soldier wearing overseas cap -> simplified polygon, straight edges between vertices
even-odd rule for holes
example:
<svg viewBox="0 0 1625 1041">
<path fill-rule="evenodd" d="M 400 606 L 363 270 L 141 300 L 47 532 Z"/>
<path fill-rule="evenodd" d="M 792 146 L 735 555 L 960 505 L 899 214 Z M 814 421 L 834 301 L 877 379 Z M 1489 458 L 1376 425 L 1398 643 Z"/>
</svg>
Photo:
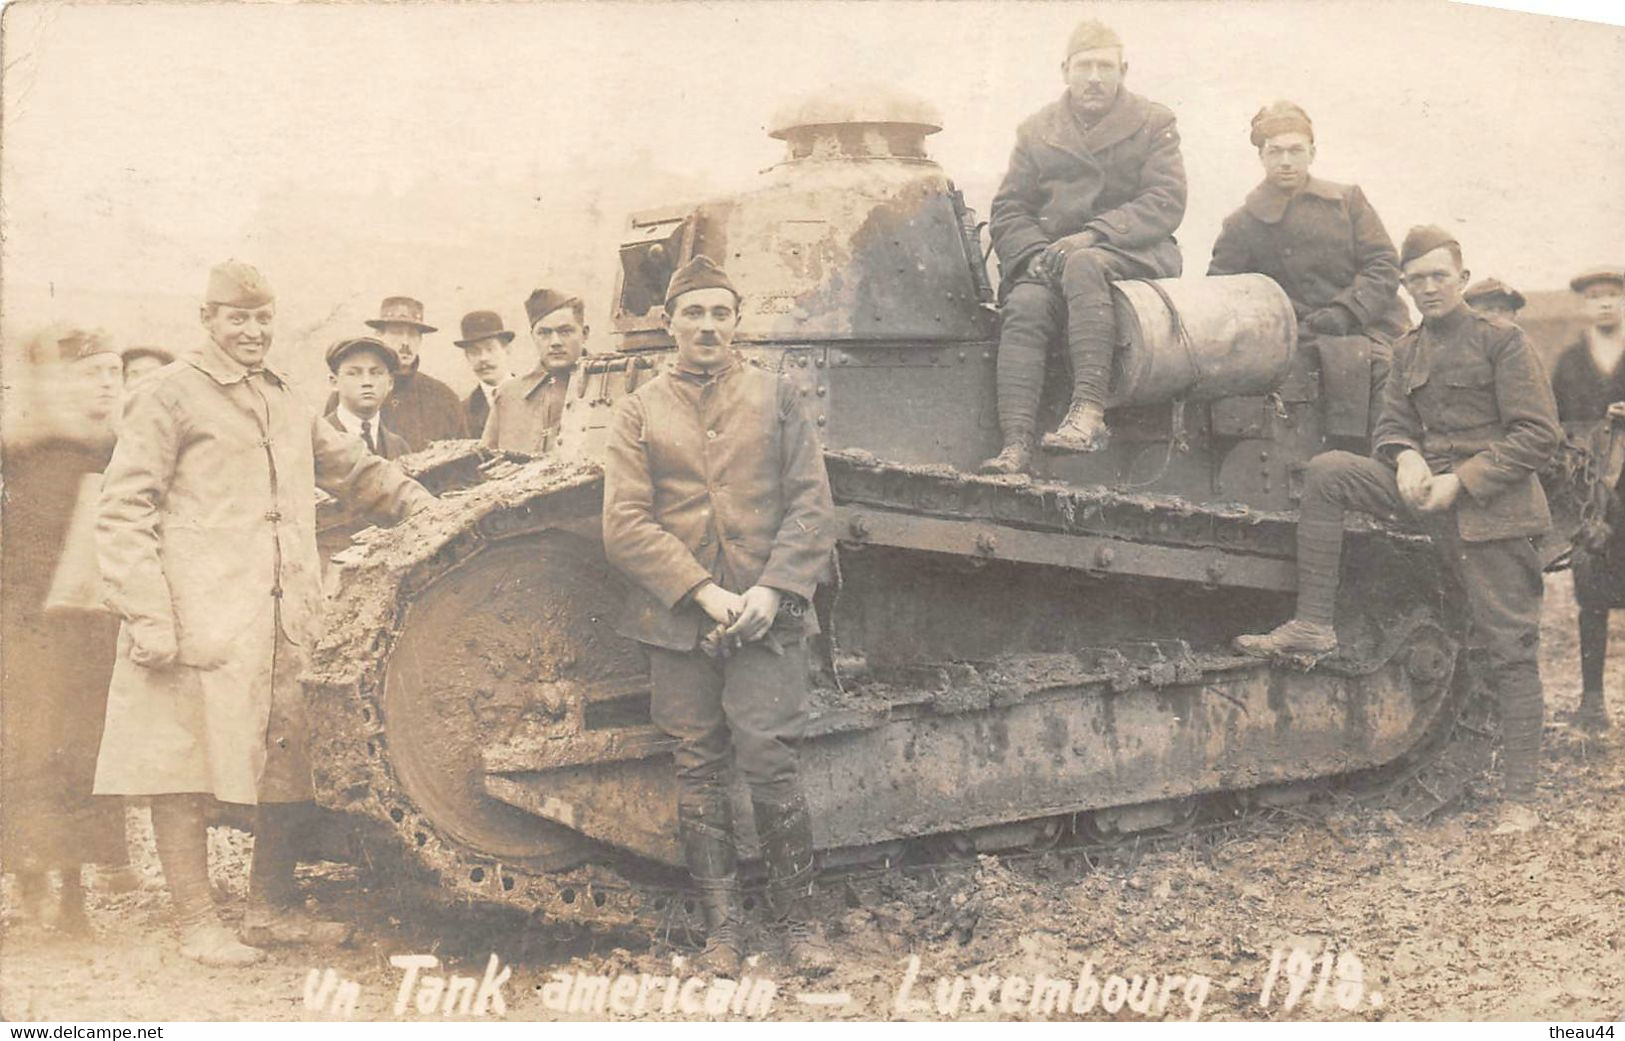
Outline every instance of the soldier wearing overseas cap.
<svg viewBox="0 0 1625 1041">
<path fill-rule="evenodd" d="M 1260 109 L 1251 121 L 1249 138 L 1264 168 L 1264 181 L 1249 193 L 1242 207 L 1228 216 L 1214 245 L 1208 275 L 1263 273 L 1279 284 L 1289 297 L 1299 322 L 1300 343 L 1316 342 L 1322 350 L 1365 350 L 1372 357 L 1372 388 L 1379 395 L 1388 367 L 1389 343 L 1409 328 L 1409 317 L 1398 295 L 1399 271 L 1398 255 L 1380 219 L 1358 186 L 1341 184 L 1311 176 L 1310 167 L 1316 157 L 1314 129 L 1307 112 L 1291 101 L 1277 101 Z"/>
<path fill-rule="evenodd" d="M 1554 368 L 1553 383 L 1559 418 L 1570 433 L 1586 441 L 1596 440 L 1611 405 L 1625 401 L 1625 279 L 1625 270 L 1613 266 L 1587 270 L 1570 281 L 1571 290 L 1580 297 L 1588 326 L 1561 354 Z M 1580 547 L 1573 559 L 1575 594 L 1578 603 L 1582 682 L 1582 699 L 1576 720 L 1584 729 L 1600 733 L 1610 725 L 1602 686 L 1607 647 L 1608 611 L 1625 606 L 1625 521 L 1617 490 L 1607 522 L 1612 530 L 1595 534 L 1595 544 Z"/>
<path fill-rule="evenodd" d="M 562 420 L 566 391 L 590 332 L 584 320 L 585 308 L 581 297 L 551 289 L 537 289 L 526 299 L 525 308 L 538 358 L 537 367 L 525 375 L 507 380 L 497 388 L 491 414 L 482 436 L 486 447 L 536 456 L 554 448 Z"/>
<path fill-rule="evenodd" d="M 329 347 L 325 357 L 338 402 L 324 417 L 334 429 L 361 437 L 370 452 L 391 460 L 409 453 L 410 449 L 404 439 L 384 426 L 380 410 L 390 395 L 394 378 L 399 370 L 399 359 L 391 347 L 380 339 L 372 337 L 353 337 L 339 340 Z"/>
<path fill-rule="evenodd" d="M 984 473 L 1020 473 L 1030 467 L 1046 359 L 1052 343 L 1063 338 L 1071 359 L 1073 387 L 1070 410 L 1058 429 L 1042 439 L 1046 451 L 1096 451 L 1106 443 L 1104 408 L 1116 333 L 1109 283 L 1115 279 L 1177 277 L 1183 264 L 1173 235 L 1186 211 L 1186 180 L 1173 112 L 1123 88 L 1127 66 L 1118 34 L 1099 22 L 1085 21 L 1070 35 L 1061 67 L 1066 93 L 1021 124 L 1007 173 L 990 206 L 990 233 L 1000 262 L 1003 317 L 997 363 L 997 403 L 1004 448 L 979 468 Z"/>
<path fill-rule="evenodd" d="M 1476 311 L 1495 317 L 1500 317 L 1510 321 L 1515 321 L 1518 313 L 1527 302 L 1523 294 L 1496 278 L 1491 277 L 1475 281 L 1464 293 L 1465 302 Z"/>
<path fill-rule="evenodd" d="M 736 767 L 747 783 L 769 884 L 769 902 L 792 964 L 806 972 L 828 971 L 832 956 L 807 904 L 814 876 L 811 818 L 802 790 L 796 748 L 806 724 L 809 697 L 806 640 L 816 623 L 808 602 L 826 573 L 834 546 L 834 510 L 820 443 L 794 389 L 775 374 L 746 362 L 730 348 L 739 319 L 739 295 L 723 270 L 701 255 L 675 271 L 666 294 L 664 322 L 676 342 L 676 365 L 622 400 L 615 411 L 606 453 L 603 529 L 607 558 L 634 583 L 620 631 L 646 644 L 650 660 L 653 721 L 680 742 L 675 753 L 681 846 L 705 908 L 709 938 L 700 964 L 720 976 L 737 973 L 742 952 L 731 778 Z"/>
<path fill-rule="evenodd" d="M 495 392 L 501 383 L 511 378 L 510 346 L 516 335 L 507 329 L 500 315 L 496 311 L 482 310 L 466 313 L 461 321 L 461 338 L 453 342 L 463 351 L 464 358 L 477 380 L 475 388 L 463 402 L 469 433 L 473 436 L 482 436 L 492 408 Z"/>
<path fill-rule="evenodd" d="M 349 932 L 341 923 L 317 921 L 304 911 L 293 877 L 299 835 L 314 805 L 300 679 L 320 627 L 323 602 L 315 530 L 316 486 L 350 504 L 399 519 L 433 499 L 394 464 L 368 452 L 359 438 L 337 431 L 302 404 L 282 376 L 266 364 L 274 332 L 275 300 L 267 281 L 250 265 L 231 260 L 211 270 L 200 319 L 208 338 L 197 351 L 143 380 L 130 397 L 102 491 L 97 524 L 98 555 L 107 598 L 123 621 L 94 786 L 98 794 L 149 797 L 157 849 L 181 929 L 183 955 L 209 965 L 242 965 L 261 959 L 260 944 L 341 942 Z M 238 941 L 216 917 L 207 872 L 205 804 L 209 798 L 257 807 L 249 897 Z"/>
<path fill-rule="evenodd" d="M 1422 315 L 1422 323 L 1397 341 L 1373 440 L 1372 457 L 1332 451 L 1312 458 L 1305 477 L 1297 533 L 1298 600 L 1295 618 L 1266 635 L 1237 637 L 1236 646 L 1246 654 L 1327 656 L 1339 646 L 1334 617 L 1345 512 L 1352 509 L 1380 516 L 1407 515 L 1422 523 L 1466 590 L 1471 620 L 1488 653 L 1491 682 L 1501 702 L 1506 798 L 1497 832 L 1525 831 L 1539 821 L 1531 807 L 1539 761 L 1543 707 L 1538 655 L 1543 562 L 1534 541 L 1550 529 L 1550 514 L 1537 472 L 1550 458 L 1562 438 L 1552 392 L 1537 356 L 1518 326 L 1474 312 L 1461 299 L 1468 278 L 1455 237 L 1435 226 L 1413 228 L 1399 253 L 1403 282 Z"/>
<path fill-rule="evenodd" d="M 419 451 L 434 441 L 470 437 L 462 404 L 453 390 L 440 380 L 419 371 L 423 336 L 438 329 L 424 321 L 424 305 L 416 299 L 406 296 L 390 296 L 381 301 L 379 317 L 365 321 L 398 356 L 400 367 L 394 378 L 394 386 L 382 409 L 383 421 L 406 441 L 411 451 Z M 323 412 L 332 412 L 336 404 L 336 395 L 330 395 Z"/>
</svg>

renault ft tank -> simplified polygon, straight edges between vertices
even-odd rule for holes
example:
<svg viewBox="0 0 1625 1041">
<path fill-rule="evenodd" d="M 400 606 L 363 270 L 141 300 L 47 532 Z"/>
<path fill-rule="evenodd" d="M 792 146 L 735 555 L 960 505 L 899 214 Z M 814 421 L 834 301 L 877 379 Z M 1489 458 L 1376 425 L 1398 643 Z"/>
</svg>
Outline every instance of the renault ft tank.
<svg viewBox="0 0 1625 1041">
<path fill-rule="evenodd" d="M 818 845 L 827 866 L 905 861 L 923 850 L 994 850 L 1104 840 L 1342 786 L 1379 787 L 1402 814 L 1433 810 L 1487 748 L 1480 704 L 1463 678 L 1460 602 L 1423 537 L 1365 522 L 1350 531 L 1338 620 L 1340 655 L 1315 663 L 1238 657 L 1229 640 L 1282 621 L 1294 601 L 1294 506 L 1307 459 L 1329 446 L 1364 444 L 1370 416 L 1370 344 L 1357 338 L 1299 345 L 1291 306 L 1275 283 L 1259 275 L 1119 283 L 1110 449 L 1095 455 L 1046 457 L 1031 477 L 976 477 L 974 466 L 999 448 L 994 386 L 997 313 L 977 220 L 924 144 L 940 123 L 924 103 L 825 100 L 793 112 L 773 130 L 788 152 L 751 190 L 703 204 L 633 215 L 620 255 L 615 352 L 588 356 L 572 378 L 557 448 L 543 459 L 493 458 L 469 481 L 470 445 L 442 445 L 424 472 L 462 475 L 432 508 L 395 529 L 366 531 L 340 558 L 328 634 L 311 675 L 319 795 L 326 806 L 373 823 L 369 860 L 405 857 L 452 896 L 589 922 L 670 924 L 686 912 L 669 739 L 651 724 L 645 655 L 614 628 L 626 581 L 607 565 L 601 541 L 602 447 L 615 404 L 674 363 L 659 317 L 670 272 L 697 253 L 722 262 L 745 295 L 736 347 L 798 388 L 821 434 L 839 519 L 836 581 L 819 593 L 813 715 L 801 755 Z M 741 789 L 741 852 L 756 852 Z"/>
</svg>

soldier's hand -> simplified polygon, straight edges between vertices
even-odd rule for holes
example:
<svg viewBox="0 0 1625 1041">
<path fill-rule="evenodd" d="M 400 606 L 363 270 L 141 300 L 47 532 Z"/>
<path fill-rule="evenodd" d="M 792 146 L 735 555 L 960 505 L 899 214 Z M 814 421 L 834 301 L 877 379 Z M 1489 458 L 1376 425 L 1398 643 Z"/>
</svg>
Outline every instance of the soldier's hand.
<svg viewBox="0 0 1625 1041">
<path fill-rule="evenodd" d="M 1460 479 L 1455 473 L 1447 473 L 1436 476 L 1430 481 L 1424 500 L 1418 508 L 1422 513 L 1434 513 L 1446 511 L 1457 501 L 1462 488 Z"/>
<path fill-rule="evenodd" d="M 1396 483 L 1402 500 L 1411 510 L 1420 510 L 1427 496 L 1428 486 L 1432 479 L 1431 470 L 1422 454 L 1413 449 L 1409 449 L 1400 453 L 1396 461 Z"/>
<path fill-rule="evenodd" d="M 1042 277 L 1052 282 L 1058 282 L 1065 268 L 1067 258 L 1071 253 L 1097 245 L 1101 240 L 1101 236 L 1092 230 L 1086 230 L 1054 240 L 1039 256 L 1034 263 L 1041 266 Z"/>
<path fill-rule="evenodd" d="M 731 625 L 745 610 L 745 598 L 722 588 L 714 583 L 707 583 L 693 594 L 693 600 L 712 621 L 724 626 Z"/>
<path fill-rule="evenodd" d="M 129 656 L 133 664 L 150 669 L 164 669 L 175 665 L 178 651 L 174 628 L 149 620 L 131 620 L 128 624 L 131 641 Z"/>
<path fill-rule="evenodd" d="M 726 634 L 736 636 L 746 642 L 754 641 L 766 634 L 776 617 L 781 601 L 781 595 L 779 591 L 770 587 L 758 585 L 750 588 L 743 596 L 744 609 L 728 629 Z"/>
</svg>

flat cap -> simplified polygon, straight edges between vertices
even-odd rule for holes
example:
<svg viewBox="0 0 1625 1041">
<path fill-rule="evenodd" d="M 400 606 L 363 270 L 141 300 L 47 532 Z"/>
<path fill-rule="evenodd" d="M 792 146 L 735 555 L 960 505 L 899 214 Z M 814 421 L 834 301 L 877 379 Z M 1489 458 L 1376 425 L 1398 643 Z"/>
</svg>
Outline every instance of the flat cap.
<svg viewBox="0 0 1625 1041">
<path fill-rule="evenodd" d="M 554 289 L 538 288 L 530 294 L 525 303 L 528 325 L 533 327 L 538 320 L 562 308 L 580 303 L 578 296 Z"/>
<path fill-rule="evenodd" d="M 1463 297 L 1471 307 L 1481 303 L 1500 302 L 1514 310 L 1522 309 L 1527 302 L 1525 296 L 1496 278 L 1491 277 L 1476 281 L 1465 290 Z"/>
<path fill-rule="evenodd" d="M 399 371 L 400 363 L 398 354 L 392 347 L 380 339 L 369 336 L 341 338 L 326 350 L 325 359 L 330 371 L 336 373 L 344 358 L 359 351 L 372 351 L 382 359 L 392 374 Z"/>
<path fill-rule="evenodd" d="M 103 330 L 78 327 L 68 327 L 59 332 L 56 339 L 57 355 L 61 361 L 72 362 L 104 353 L 118 354 L 117 348 L 113 345 L 111 337 Z"/>
<path fill-rule="evenodd" d="M 1571 290 L 1577 293 L 1581 292 L 1590 285 L 1601 283 L 1615 283 L 1625 289 L 1625 272 L 1618 268 L 1606 267 L 1598 267 L 1585 271 L 1571 279 L 1570 284 Z"/>
<path fill-rule="evenodd" d="M 500 338 L 504 344 L 511 342 L 515 337 L 515 333 L 506 329 L 501 316 L 492 310 L 471 311 L 461 319 L 461 338 L 453 342 L 460 348 L 466 348 L 482 340 L 494 337 Z"/>
<path fill-rule="evenodd" d="M 676 299 L 685 293 L 701 289 L 725 288 L 734 295 L 736 302 L 742 298 L 724 270 L 708 257 L 701 254 L 694 257 L 673 273 L 667 288 L 664 301 L 665 307 L 669 310 Z"/>
<path fill-rule="evenodd" d="M 246 309 L 262 307 L 274 300 L 274 294 L 268 282 L 260 272 L 249 264 L 235 260 L 228 260 L 212 268 L 209 274 L 205 303 Z"/>
<path fill-rule="evenodd" d="M 1260 109 L 1251 120 L 1250 139 L 1255 148 L 1261 147 L 1268 138 L 1284 133 L 1297 132 L 1306 134 L 1313 142 L 1314 135 L 1312 122 L 1306 112 L 1298 105 L 1290 101 L 1278 100 Z"/>
<path fill-rule="evenodd" d="M 1439 248 L 1455 245 L 1459 248 L 1459 244 L 1454 236 L 1443 228 L 1436 225 L 1414 226 L 1404 238 L 1400 254 L 1400 262 L 1402 266 Z"/>
<path fill-rule="evenodd" d="M 1123 49 L 1122 40 L 1113 29 L 1098 20 L 1090 19 L 1078 24 L 1068 38 L 1066 54 L 1067 59 L 1080 51 L 1110 48 Z"/>
</svg>

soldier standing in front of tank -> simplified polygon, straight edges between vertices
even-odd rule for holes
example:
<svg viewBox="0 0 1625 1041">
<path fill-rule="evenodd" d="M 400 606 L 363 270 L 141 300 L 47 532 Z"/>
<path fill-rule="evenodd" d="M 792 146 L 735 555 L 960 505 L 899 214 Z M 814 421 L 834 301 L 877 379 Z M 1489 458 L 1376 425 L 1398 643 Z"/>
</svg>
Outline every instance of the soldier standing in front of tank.
<svg viewBox="0 0 1625 1041">
<path fill-rule="evenodd" d="M 1297 533 L 1298 598 L 1295 618 L 1268 634 L 1237 637 L 1236 646 L 1246 654 L 1327 656 L 1338 649 L 1334 625 L 1345 512 L 1352 509 L 1381 516 L 1409 513 L 1422 522 L 1465 588 L 1472 623 L 1488 655 L 1491 683 L 1499 698 L 1503 733 L 1506 799 L 1497 832 L 1525 831 L 1539 822 L 1532 808 L 1539 760 L 1543 707 L 1538 657 L 1543 565 L 1534 541 L 1550 529 L 1550 514 L 1537 472 L 1551 457 L 1562 438 L 1552 391 L 1538 358 L 1518 326 L 1473 312 L 1462 300 L 1468 277 L 1456 239 L 1439 227 L 1414 227 L 1403 243 L 1400 258 L 1403 282 L 1423 316 L 1422 324 L 1397 341 L 1369 458 L 1342 451 L 1324 453 L 1311 460 L 1305 477 Z"/>
<path fill-rule="evenodd" d="M 1364 336 L 1370 345 L 1373 391 L 1379 394 L 1388 368 L 1389 344 L 1409 328 L 1409 316 L 1398 295 L 1399 259 L 1385 227 L 1359 187 L 1322 180 L 1309 174 L 1316 154 L 1313 124 L 1305 111 L 1290 101 L 1278 101 L 1261 109 L 1251 120 L 1250 139 L 1265 170 L 1265 180 L 1248 195 L 1243 206 L 1226 218 L 1214 248 L 1208 275 L 1262 273 L 1278 283 L 1291 301 L 1299 323 L 1300 344 L 1321 338 Z"/>
<path fill-rule="evenodd" d="M 1062 68 L 1066 94 L 1021 124 L 1007 174 L 991 204 L 990 231 L 1001 269 L 1002 323 L 997 363 L 997 405 L 1004 448 L 979 468 L 984 473 L 1019 473 L 1030 468 L 1046 359 L 1053 343 L 1063 338 L 1071 360 L 1073 388 L 1070 409 L 1058 429 L 1042 439 L 1046 451 L 1093 452 L 1106 444 L 1105 406 L 1116 333 L 1110 281 L 1174 277 L 1182 271 L 1182 257 L 1173 236 L 1186 210 L 1186 179 L 1173 112 L 1122 87 L 1127 68 L 1119 35 L 1098 21 L 1085 21 L 1070 35 Z"/>
<path fill-rule="evenodd" d="M 557 441 L 570 380 L 584 352 L 590 329 L 585 322 L 585 303 L 579 296 L 551 289 L 540 288 L 532 292 L 524 304 L 537 357 L 536 368 L 524 375 L 507 379 L 496 389 L 491 413 L 481 436 L 487 448 L 536 456 L 551 450 Z"/>
<path fill-rule="evenodd" d="M 97 794 L 149 797 L 157 851 L 174 904 L 184 956 L 208 965 L 243 965 L 259 960 L 263 944 L 341 942 L 349 933 L 341 923 L 317 921 L 305 913 L 293 880 L 298 841 L 312 809 L 313 780 L 307 755 L 301 677 L 320 628 L 323 605 L 315 531 L 315 487 L 372 511 L 398 518 L 431 502 L 433 497 L 392 463 L 367 451 L 360 438 L 334 429 L 298 401 L 287 381 L 266 365 L 275 317 L 274 294 L 256 269 L 233 260 L 211 270 L 200 318 L 209 338 L 198 351 L 144 379 L 132 392 L 103 486 L 97 524 L 97 550 L 108 601 L 123 620 L 94 782 Z M 257 807 L 248 904 L 238 942 L 216 917 L 208 875 L 205 809 L 208 798 Z"/>
<path fill-rule="evenodd" d="M 1572 434 L 1594 443 L 1611 405 L 1625 401 L 1625 272 L 1612 267 L 1586 271 L 1570 281 L 1571 290 L 1580 297 L 1589 326 L 1559 357 L 1552 374 L 1559 419 Z M 1598 533 L 1595 544 L 1579 547 L 1574 555 L 1573 578 L 1577 603 L 1583 695 L 1576 720 L 1586 731 L 1601 732 L 1610 726 L 1603 687 L 1610 609 L 1625 607 L 1625 521 L 1616 502 L 1609 533 Z"/>
<path fill-rule="evenodd" d="M 792 964 L 806 972 L 828 971 L 832 956 L 808 906 L 814 871 L 811 818 L 800 781 L 796 746 L 806 726 L 809 694 L 806 637 L 815 620 L 808 603 L 827 570 L 834 546 L 834 511 L 820 443 L 794 389 L 775 374 L 745 362 L 730 346 L 739 322 L 739 295 L 723 270 L 701 255 L 674 273 L 665 297 L 665 323 L 678 347 L 675 366 L 618 404 L 606 452 L 603 525 L 607 559 L 636 583 L 620 631 L 646 644 L 650 660 L 653 721 L 680 742 L 676 751 L 680 842 L 704 905 L 709 934 L 701 966 L 722 976 L 739 969 L 741 915 L 732 809 L 730 753 L 747 783 L 769 883 L 769 898 Z"/>
</svg>

